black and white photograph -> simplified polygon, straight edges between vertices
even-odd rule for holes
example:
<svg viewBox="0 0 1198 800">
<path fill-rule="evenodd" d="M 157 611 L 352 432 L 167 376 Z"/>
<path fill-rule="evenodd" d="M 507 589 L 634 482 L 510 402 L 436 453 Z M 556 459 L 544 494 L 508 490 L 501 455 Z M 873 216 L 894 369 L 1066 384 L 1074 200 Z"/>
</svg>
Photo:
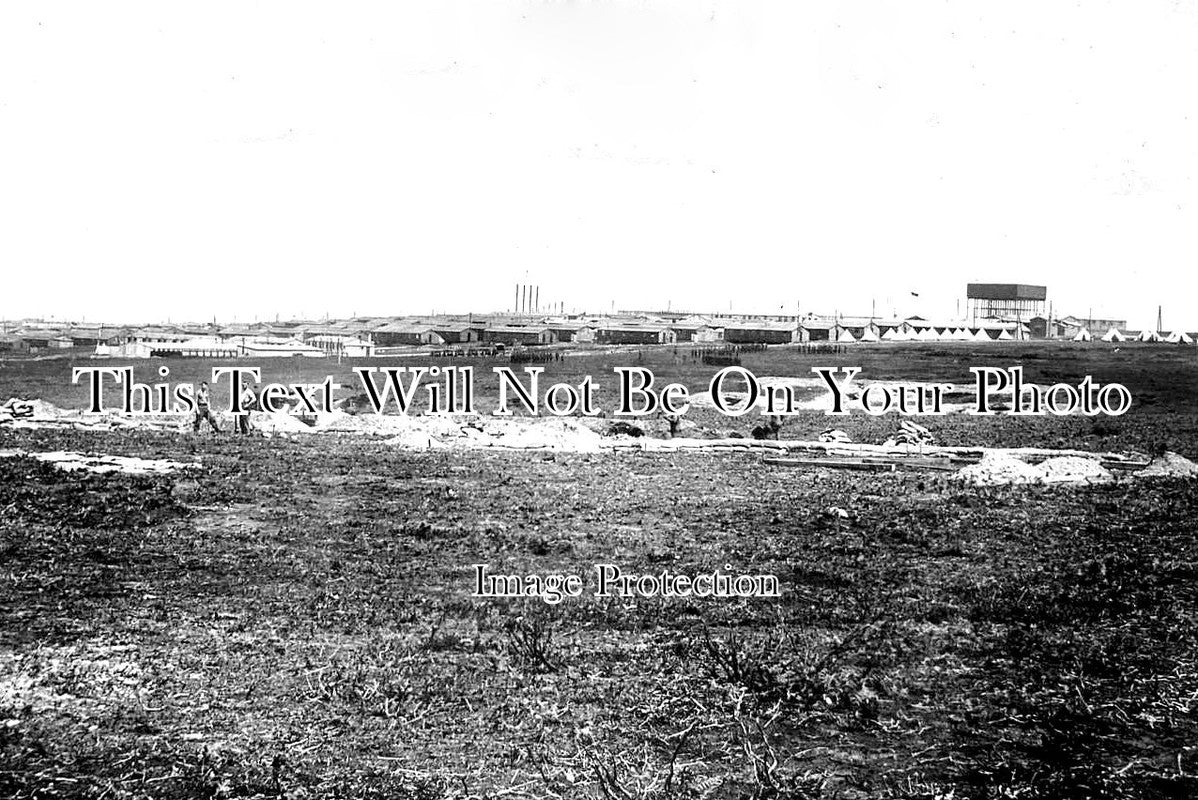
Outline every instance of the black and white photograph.
<svg viewBox="0 0 1198 800">
<path fill-rule="evenodd" d="M 1198 1 L 1088 2 L 681 0 L 395 0 L 391 2 L 8 2 L 0 6 L 0 797 L 12 800 L 999 800 L 1180 800 L 1198 793 Z"/>
</svg>

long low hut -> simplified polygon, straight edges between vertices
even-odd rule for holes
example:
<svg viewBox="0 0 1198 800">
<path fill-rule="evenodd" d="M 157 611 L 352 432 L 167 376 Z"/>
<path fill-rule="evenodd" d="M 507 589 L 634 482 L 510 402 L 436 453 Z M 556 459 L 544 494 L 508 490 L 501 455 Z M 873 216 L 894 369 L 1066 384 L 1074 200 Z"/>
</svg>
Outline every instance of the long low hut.
<svg viewBox="0 0 1198 800">
<path fill-rule="evenodd" d="M 800 327 L 794 322 L 763 321 L 745 321 L 727 324 L 724 329 L 724 341 L 730 344 L 788 344 L 802 340 L 800 334 Z"/>
<path fill-rule="evenodd" d="M 508 345 L 545 345 L 552 344 L 558 341 L 557 337 L 551 328 L 541 325 L 518 326 L 508 325 L 499 325 L 486 328 L 483 333 L 483 342 Z"/>
<path fill-rule="evenodd" d="M 671 344 L 677 341 L 676 333 L 670 328 L 656 325 L 614 325 L 600 327 L 597 332 L 596 341 L 614 345 L 638 345 Z"/>
<path fill-rule="evenodd" d="M 428 324 L 401 322 L 392 322 L 372 330 L 371 335 L 377 345 L 387 347 L 410 345 L 440 345 L 445 344 L 445 338 Z"/>
</svg>

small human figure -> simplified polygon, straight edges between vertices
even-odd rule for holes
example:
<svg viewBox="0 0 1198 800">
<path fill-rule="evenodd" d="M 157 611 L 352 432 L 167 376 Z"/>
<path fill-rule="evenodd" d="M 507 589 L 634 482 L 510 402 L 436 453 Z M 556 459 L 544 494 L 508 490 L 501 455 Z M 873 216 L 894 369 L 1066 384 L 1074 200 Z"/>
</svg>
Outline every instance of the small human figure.
<svg viewBox="0 0 1198 800">
<path fill-rule="evenodd" d="M 202 422 L 207 420 L 214 431 L 219 433 L 221 429 L 217 420 L 210 410 L 210 399 L 209 386 L 207 382 L 201 382 L 195 396 L 196 409 L 193 427 L 195 433 L 199 432 Z"/>
<path fill-rule="evenodd" d="M 679 432 L 681 420 L 681 416 L 676 413 L 665 412 L 663 416 L 668 425 L 669 434 L 670 438 L 675 438 Z"/>
<path fill-rule="evenodd" d="M 247 385 L 242 390 L 239 403 L 242 411 L 237 417 L 237 427 L 240 434 L 247 435 L 252 431 L 250 416 L 250 412 L 256 408 L 257 404 L 257 397 L 253 389 Z"/>
</svg>

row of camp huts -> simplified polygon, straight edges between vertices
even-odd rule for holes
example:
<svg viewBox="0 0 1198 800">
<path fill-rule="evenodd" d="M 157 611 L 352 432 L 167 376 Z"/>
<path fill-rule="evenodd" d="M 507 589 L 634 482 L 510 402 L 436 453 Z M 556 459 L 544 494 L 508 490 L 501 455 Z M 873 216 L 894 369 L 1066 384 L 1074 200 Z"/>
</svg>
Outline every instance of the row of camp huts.
<svg viewBox="0 0 1198 800">
<path fill-rule="evenodd" d="M 477 346 L 506 348 L 570 343 L 637 346 L 685 343 L 751 345 L 820 342 L 929 342 L 942 341 L 981 342 L 1029 339 L 1028 324 L 1011 321 L 936 321 L 914 317 L 903 319 L 806 317 L 745 320 L 698 318 L 667 320 L 625 315 L 605 317 L 442 319 L 360 319 L 312 323 L 295 322 L 219 325 L 154 325 L 135 327 L 64 326 L 56 329 L 45 325 L 22 326 L 9 333 L 0 333 L 0 351 L 48 351 L 85 348 L 98 354 L 126 357 L 177 356 L 221 357 L 324 356 L 368 357 L 393 352 L 395 348 Z M 1131 331 L 1113 327 L 1102 336 L 1084 327 L 1068 338 L 1083 342 L 1097 337 L 1108 342 L 1137 341 L 1193 344 L 1198 334 L 1187 332 Z"/>
<path fill-rule="evenodd" d="M 328 356 L 369 357 L 394 348 L 471 345 L 515 347 L 573 343 L 611 345 L 666 345 L 679 343 L 780 344 L 812 342 L 899 341 L 987 341 L 1026 338 L 1026 329 L 1014 323 L 1002 322 L 943 324 L 916 318 L 904 320 L 803 318 L 787 320 L 723 320 L 689 319 L 666 321 L 629 317 L 539 319 L 502 318 L 487 320 L 408 319 L 354 320 L 319 323 L 263 323 L 224 325 L 155 325 L 136 327 L 70 327 L 62 329 L 35 327 L 0 336 L 0 350 L 42 351 L 75 348 L 94 349 L 95 354 L 128 357 L 173 356 L 221 357 L 238 356 Z"/>
<path fill-rule="evenodd" d="M 450 325 L 399 323 L 378 328 L 370 333 L 379 346 L 420 345 L 450 345 L 474 342 L 510 345 L 544 345 L 567 342 L 613 345 L 642 345 L 683 343 L 782 344 L 810 342 L 913 341 L 967 340 L 974 341 L 1027 339 L 1027 328 L 1016 323 L 992 321 L 972 324 L 938 323 L 919 319 L 901 320 L 852 320 L 807 319 L 803 320 L 723 322 L 719 324 L 691 321 L 660 323 L 628 320 L 546 321 L 492 325 Z"/>
</svg>

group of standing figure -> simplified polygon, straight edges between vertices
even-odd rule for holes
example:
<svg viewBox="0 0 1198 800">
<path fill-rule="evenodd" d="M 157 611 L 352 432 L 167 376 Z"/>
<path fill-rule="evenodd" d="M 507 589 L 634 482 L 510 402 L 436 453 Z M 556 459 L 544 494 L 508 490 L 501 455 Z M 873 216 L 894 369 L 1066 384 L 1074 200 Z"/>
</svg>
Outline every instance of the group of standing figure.
<svg viewBox="0 0 1198 800">
<path fill-rule="evenodd" d="M 197 434 L 206 420 L 215 432 L 221 432 L 221 428 L 218 420 L 211 410 L 210 403 L 210 390 L 207 382 L 202 381 L 195 395 L 196 410 L 193 425 L 193 431 Z M 242 412 L 235 415 L 237 432 L 248 435 L 251 431 L 250 412 L 258 406 L 258 397 L 251 387 L 245 385 L 240 396 L 240 404 Z"/>
</svg>

